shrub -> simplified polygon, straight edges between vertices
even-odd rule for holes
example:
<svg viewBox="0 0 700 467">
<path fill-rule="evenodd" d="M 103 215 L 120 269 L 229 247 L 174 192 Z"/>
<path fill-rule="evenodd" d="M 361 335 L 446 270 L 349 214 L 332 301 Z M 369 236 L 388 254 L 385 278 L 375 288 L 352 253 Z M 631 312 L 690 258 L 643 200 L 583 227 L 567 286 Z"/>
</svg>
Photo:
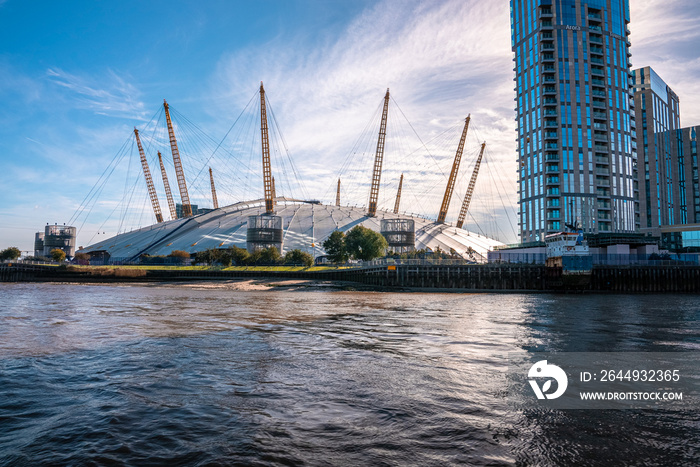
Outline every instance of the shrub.
<svg viewBox="0 0 700 467">
<path fill-rule="evenodd" d="M 302 264 L 308 267 L 313 266 L 313 256 L 307 252 L 302 251 L 298 249 L 294 249 L 286 253 L 284 260 L 285 264 Z"/>
<path fill-rule="evenodd" d="M 54 249 L 50 251 L 50 255 L 53 260 L 54 261 L 59 262 L 59 263 L 64 261 L 66 257 L 66 255 L 64 251 L 60 249 Z"/>
<path fill-rule="evenodd" d="M 21 256 L 21 251 L 16 247 L 10 247 L 0 252 L 0 260 L 15 260 Z"/>
</svg>

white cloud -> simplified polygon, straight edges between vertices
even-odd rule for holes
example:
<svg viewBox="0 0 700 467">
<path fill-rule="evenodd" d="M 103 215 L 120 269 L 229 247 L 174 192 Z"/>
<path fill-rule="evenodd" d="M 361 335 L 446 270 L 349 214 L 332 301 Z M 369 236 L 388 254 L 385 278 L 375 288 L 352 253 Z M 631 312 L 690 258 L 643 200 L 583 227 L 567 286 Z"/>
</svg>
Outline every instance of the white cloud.
<svg viewBox="0 0 700 467">
<path fill-rule="evenodd" d="M 631 60 L 634 68 L 651 66 L 668 85 L 678 94 L 681 106 L 681 125 L 686 126 L 700 125 L 700 57 L 698 57 L 698 44 L 700 44 L 700 3 L 695 0 L 678 0 L 674 2 L 663 0 L 638 0 L 631 3 L 631 50 L 633 55 Z"/>
<path fill-rule="evenodd" d="M 137 88 L 113 71 L 109 70 L 101 76 L 80 76 L 69 73 L 57 68 L 49 68 L 45 74 L 52 83 L 68 91 L 72 94 L 70 101 L 74 107 L 90 110 L 98 114 L 114 117 L 123 117 L 135 119 L 144 119 L 144 104 L 140 100 L 140 93 Z"/>
<path fill-rule="evenodd" d="M 309 50 L 307 43 L 269 44 L 236 52 L 223 58 L 212 85 L 212 94 L 226 97 L 227 110 L 244 106 L 262 78 L 297 166 L 304 175 L 313 198 L 323 196 L 325 202 L 334 201 L 338 171 L 381 100 L 387 87 L 423 140 L 427 141 L 472 114 L 472 133 L 467 142 L 474 154 L 480 138 L 488 140 L 491 162 L 500 166 L 494 172 L 510 190 L 508 204 L 515 203 L 515 133 L 508 9 L 498 2 L 457 1 L 433 3 L 385 1 L 358 16 L 336 40 Z M 459 138 L 459 130 L 448 149 L 429 148 L 440 161 L 441 171 L 430 161 L 419 168 L 409 161 L 397 168 L 395 160 L 421 148 L 417 138 L 407 142 L 403 155 L 391 151 L 397 135 L 388 135 L 381 195 L 385 208 L 391 208 L 400 172 L 407 173 L 402 207 L 409 211 L 434 216 L 439 208 L 445 185 L 444 173 L 448 173 Z M 344 174 L 344 203 L 366 205 L 373 154 L 352 163 L 357 179 L 348 179 L 349 173 Z M 449 217 L 456 218 L 474 160 L 465 159 Z M 395 108 L 390 114 L 390 129 L 402 118 Z M 489 183 L 479 183 L 477 190 L 490 190 Z M 473 212 L 484 211 L 484 207 L 472 204 Z M 367 144 L 372 153 L 377 141 Z M 374 135 L 379 127 L 371 127 L 369 131 Z M 402 129 L 411 133 L 405 121 Z"/>
</svg>

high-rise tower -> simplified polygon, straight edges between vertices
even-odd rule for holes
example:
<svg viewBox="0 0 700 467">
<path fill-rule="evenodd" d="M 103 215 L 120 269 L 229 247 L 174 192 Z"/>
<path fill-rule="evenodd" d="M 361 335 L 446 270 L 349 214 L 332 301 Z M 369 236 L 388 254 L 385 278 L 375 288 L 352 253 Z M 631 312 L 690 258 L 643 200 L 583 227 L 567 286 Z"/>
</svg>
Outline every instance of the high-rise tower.
<svg viewBox="0 0 700 467">
<path fill-rule="evenodd" d="M 640 217 L 640 231 L 659 235 L 659 226 L 681 223 L 676 207 L 674 192 L 680 183 L 677 157 L 672 157 L 674 131 L 680 128 L 679 98 L 651 67 L 645 67 L 634 71 L 632 80 L 635 94 L 636 124 L 637 139 L 640 145 L 638 152 L 638 166 Z"/>
<path fill-rule="evenodd" d="M 629 0 L 511 0 L 511 31 L 514 56 L 518 131 L 518 169 L 521 242 L 541 240 L 547 234 L 565 229 L 567 225 L 579 227 L 590 233 L 626 233 L 635 231 L 637 207 L 634 179 L 636 175 L 636 147 L 629 56 Z"/>
</svg>

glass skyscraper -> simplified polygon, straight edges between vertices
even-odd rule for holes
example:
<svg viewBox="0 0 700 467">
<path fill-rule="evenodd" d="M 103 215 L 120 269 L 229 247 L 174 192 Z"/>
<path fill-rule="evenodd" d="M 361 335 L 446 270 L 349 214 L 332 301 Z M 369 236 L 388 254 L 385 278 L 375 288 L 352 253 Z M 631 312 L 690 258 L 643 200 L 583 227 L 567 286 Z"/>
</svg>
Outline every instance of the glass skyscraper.
<svg viewBox="0 0 700 467">
<path fill-rule="evenodd" d="M 645 67 L 633 71 L 637 130 L 637 139 L 639 143 L 638 162 L 640 197 L 640 231 L 658 236 L 660 225 L 687 224 L 687 203 L 681 203 L 680 196 L 675 193 L 684 193 L 687 180 L 683 162 L 683 151 L 678 151 L 677 143 L 680 126 L 679 98 L 651 67 Z"/>
<path fill-rule="evenodd" d="M 542 240 L 546 234 L 564 230 L 566 226 L 579 227 L 589 233 L 634 233 L 639 222 L 636 189 L 636 134 L 633 115 L 634 101 L 631 85 L 629 41 L 629 0 L 511 0 L 511 29 L 516 89 L 518 139 L 519 225 L 522 242 Z"/>
</svg>

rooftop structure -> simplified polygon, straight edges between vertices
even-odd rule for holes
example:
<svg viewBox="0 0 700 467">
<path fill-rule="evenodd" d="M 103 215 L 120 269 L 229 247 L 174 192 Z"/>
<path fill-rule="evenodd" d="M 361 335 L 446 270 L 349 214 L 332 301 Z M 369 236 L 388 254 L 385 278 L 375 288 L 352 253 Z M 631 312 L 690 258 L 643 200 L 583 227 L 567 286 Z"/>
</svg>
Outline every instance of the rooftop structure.
<svg viewBox="0 0 700 467">
<path fill-rule="evenodd" d="M 383 219 L 400 219 L 413 221 L 415 226 L 415 248 L 450 251 L 465 258 L 479 262 L 486 261 L 488 251 L 503 243 L 448 224 L 439 224 L 431 220 L 380 210 L 372 217 L 367 216 L 366 209 L 358 207 L 333 206 L 279 197 L 275 199 L 276 215 L 282 219 L 283 251 L 298 249 L 309 252 L 317 257 L 325 254 L 322 244 L 335 229 L 346 232 L 356 225 L 362 225 L 379 233 Z M 174 250 L 183 250 L 192 253 L 210 248 L 247 247 L 247 235 L 249 216 L 262 216 L 266 211 L 265 199 L 259 199 L 223 207 L 201 215 L 159 223 L 140 229 L 118 235 L 85 248 L 86 253 L 107 252 L 112 261 L 135 261 L 142 255 L 168 255 Z"/>
</svg>

